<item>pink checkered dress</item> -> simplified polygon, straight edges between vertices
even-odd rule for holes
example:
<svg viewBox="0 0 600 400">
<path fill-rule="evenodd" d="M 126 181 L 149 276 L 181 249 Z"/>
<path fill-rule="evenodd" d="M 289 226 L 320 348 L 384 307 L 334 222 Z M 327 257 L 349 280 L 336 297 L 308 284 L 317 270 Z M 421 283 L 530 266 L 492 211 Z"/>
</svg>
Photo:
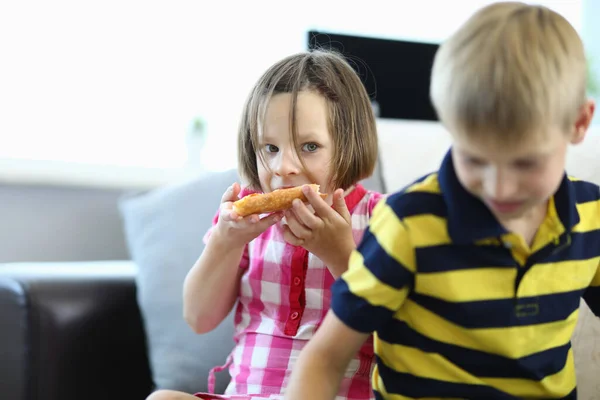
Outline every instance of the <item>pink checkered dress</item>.
<svg viewBox="0 0 600 400">
<path fill-rule="evenodd" d="M 321 260 L 301 247 L 292 246 L 284 241 L 281 225 L 277 223 L 247 245 L 240 267 L 248 270 L 241 279 L 239 298 L 235 314 L 235 346 L 227 361 L 232 379 L 223 396 L 196 393 L 197 397 L 208 399 L 281 399 L 292 370 L 301 350 L 322 322 L 329 309 L 331 296 L 330 287 L 335 280 Z M 369 381 L 374 359 L 372 340 L 370 338 L 349 365 L 336 400 L 359 400 L 374 399 Z M 351 213 L 354 238 L 358 244 L 368 223 L 372 210 L 383 195 L 365 190 L 360 184 L 346 196 L 346 204 Z M 250 192 L 244 191 L 242 196 Z"/>
</svg>

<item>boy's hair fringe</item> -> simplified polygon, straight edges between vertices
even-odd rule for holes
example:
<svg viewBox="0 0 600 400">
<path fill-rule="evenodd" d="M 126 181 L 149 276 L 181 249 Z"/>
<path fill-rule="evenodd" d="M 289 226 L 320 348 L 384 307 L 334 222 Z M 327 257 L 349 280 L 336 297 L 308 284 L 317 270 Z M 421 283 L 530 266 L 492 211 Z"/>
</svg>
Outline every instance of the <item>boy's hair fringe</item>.
<svg viewBox="0 0 600 400">
<path fill-rule="evenodd" d="M 544 134 L 550 126 L 569 132 L 586 100 L 586 60 L 583 44 L 577 33 L 564 17 L 545 7 L 515 2 L 506 2 L 489 5 L 476 12 L 450 39 L 440 46 L 433 65 L 430 96 L 441 122 L 454 134 L 465 134 L 473 138 L 485 135 L 505 143 L 518 143 L 526 134 Z"/>
</svg>

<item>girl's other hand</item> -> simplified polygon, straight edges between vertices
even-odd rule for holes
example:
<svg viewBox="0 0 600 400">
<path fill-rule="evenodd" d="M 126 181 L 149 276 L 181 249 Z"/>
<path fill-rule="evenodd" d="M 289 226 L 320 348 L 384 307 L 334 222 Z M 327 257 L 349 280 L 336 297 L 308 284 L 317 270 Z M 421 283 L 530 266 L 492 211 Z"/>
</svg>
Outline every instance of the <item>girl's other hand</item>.
<svg viewBox="0 0 600 400">
<path fill-rule="evenodd" d="M 262 218 L 255 214 L 242 217 L 233 211 L 233 202 L 239 199 L 239 195 L 241 188 L 238 183 L 233 183 L 225 192 L 222 197 L 218 221 L 214 232 L 223 240 L 230 242 L 232 246 L 244 246 L 262 233 L 271 226 L 282 219 L 282 213 L 273 213 Z"/>
<path fill-rule="evenodd" d="M 333 193 L 333 206 L 328 205 L 312 188 L 307 186 L 303 189 L 309 203 L 315 211 L 314 214 L 301 200 L 294 200 L 293 208 L 285 213 L 287 223 L 284 233 L 284 239 L 290 244 L 303 247 L 318 257 L 325 263 L 336 278 L 347 269 L 347 263 L 351 252 L 356 246 L 352 233 L 351 218 L 349 211 L 346 206 L 344 196 L 344 191 L 340 188 Z"/>
</svg>

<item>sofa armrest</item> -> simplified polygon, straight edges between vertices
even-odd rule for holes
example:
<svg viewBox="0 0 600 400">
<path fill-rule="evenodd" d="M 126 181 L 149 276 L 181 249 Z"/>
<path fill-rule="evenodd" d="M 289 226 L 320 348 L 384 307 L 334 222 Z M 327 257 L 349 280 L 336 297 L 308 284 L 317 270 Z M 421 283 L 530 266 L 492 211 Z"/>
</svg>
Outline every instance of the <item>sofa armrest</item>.
<svg viewBox="0 0 600 400">
<path fill-rule="evenodd" d="M 0 265 L 0 390 L 4 399 L 25 400 L 118 399 L 144 399 L 151 391 L 152 385 L 143 326 L 136 300 L 135 267 L 131 262 L 95 262 L 91 263 L 48 263 Z"/>
</svg>

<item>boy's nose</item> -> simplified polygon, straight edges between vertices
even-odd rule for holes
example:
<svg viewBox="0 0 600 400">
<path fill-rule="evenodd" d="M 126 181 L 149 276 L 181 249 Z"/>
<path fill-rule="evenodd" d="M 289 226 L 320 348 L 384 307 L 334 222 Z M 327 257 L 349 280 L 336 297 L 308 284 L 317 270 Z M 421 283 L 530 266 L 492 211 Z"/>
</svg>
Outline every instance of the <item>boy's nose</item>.
<svg viewBox="0 0 600 400">
<path fill-rule="evenodd" d="M 500 170 L 497 170 L 489 174 L 484 184 L 484 189 L 486 193 L 487 197 L 493 198 L 497 201 L 510 201 L 518 197 L 518 183 L 511 174 Z"/>
</svg>

